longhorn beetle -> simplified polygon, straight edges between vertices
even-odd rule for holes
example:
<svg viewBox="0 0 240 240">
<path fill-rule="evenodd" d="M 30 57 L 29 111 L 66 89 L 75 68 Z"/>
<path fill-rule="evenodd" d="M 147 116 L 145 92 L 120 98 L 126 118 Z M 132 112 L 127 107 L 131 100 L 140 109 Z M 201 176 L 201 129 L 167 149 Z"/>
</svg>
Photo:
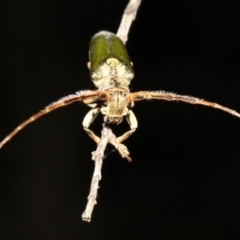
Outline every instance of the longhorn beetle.
<svg viewBox="0 0 240 240">
<path fill-rule="evenodd" d="M 87 65 L 90 71 L 91 78 L 97 89 L 98 90 L 91 90 L 79 91 L 74 94 L 64 97 L 57 101 L 49 105 L 44 109 L 31 117 L 22 123 L 3 139 L 0 143 L 0 148 L 23 128 L 40 117 L 51 112 L 61 107 L 66 106 L 75 102 L 82 101 L 90 107 L 92 108 L 86 115 L 83 121 L 83 128 L 92 139 L 98 144 L 100 139 L 94 132 L 89 129 L 89 126 L 100 112 L 104 115 L 104 121 L 109 124 L 119 124 L 125 116 L 130 126 L 130 130 L 125 133 L 121 136 L 117 138 L 116 142 L 118 146 L 132 134 L 138 126 L 136 117 L 131 109 L 136 101 L 157 99 L 155 100 L 180 101 L 192 104 L 198 104 L 219 109 L 240 118 L 240 114 L 231 109 L 215 103 L 207 101 L 194 97 L 181 95 L 169 92 L 161 91 L 143 91 L 131 93 L 129 89 L 129 86 L 134 76 L 133 65 L 129 58 L 126 48 L 122 40 L 113 33 L 105 31 L 101 31 L 93 36 L 91 40 L 89 53 L 90 61 Z"/>
</svg>

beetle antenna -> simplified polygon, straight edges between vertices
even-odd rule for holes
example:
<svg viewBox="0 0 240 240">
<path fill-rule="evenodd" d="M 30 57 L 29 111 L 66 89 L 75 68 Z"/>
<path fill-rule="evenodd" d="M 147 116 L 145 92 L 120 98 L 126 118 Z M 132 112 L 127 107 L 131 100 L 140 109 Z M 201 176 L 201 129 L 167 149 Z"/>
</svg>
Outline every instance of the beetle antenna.
<svg viewBox="0 0 240 240">
<path fill-rule="evenodd" d="M 130 97 L 132 101 L 149 100 L 157 100 L 176 101 L 180 101 L 185 102 L 191 104 L 197 104 L 206 106 L 218 109 L 224 111 L 237 117 L 240 118 L 240 113 L 239 113 L 234 110 L 221 105 L 217 103 L 206 101 L 205 100 L 190 96 L 176 94 L 174 93 L 162 91 L 143 91 L 139 92 L 136 92 L 131 94 Z"/>
<path fill-rule="evenodd" d="M 29 124 L 42 116 L 51 112 L 52 111 L 64 106 L 66 106 L 78 101 L 82 101 L 91 98 L 91 99 L 96 98 L 96 100 L 105 100 L 106 96 L 105 92 L 99 91 L 83 90 L 85 91 L 79 91 L 74 94 L 64 97 L 55 102 L 52 103 L 36 114 L 33 115 L 19 125 L 10 133 L 0 142 L 0 148 L 14 136 L 21 130 Z"/>
</svg>

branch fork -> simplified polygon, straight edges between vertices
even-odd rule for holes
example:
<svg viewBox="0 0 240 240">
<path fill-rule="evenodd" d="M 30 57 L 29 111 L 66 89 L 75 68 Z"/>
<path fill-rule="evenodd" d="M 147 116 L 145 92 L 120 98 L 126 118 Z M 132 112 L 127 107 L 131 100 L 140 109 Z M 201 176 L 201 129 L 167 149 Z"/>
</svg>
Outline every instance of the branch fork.
<svg viewBox="0 0 240 240">
<path fill-rule="evenodd" d="M 113 133 L 110 127 L 105 123 L 104 122 L 103 127 L 101 134 L 101 138 L 96 150 L 96 151 L 92 152 L 92 158 L 95 162 L 95 166 L 94 171 L 92 178 L 90 190 L 90 193 L 88 197 L 88 201 L 85 210 L 82 215 L 82 220 L 85 221 L 90 222 L 93 209 L 94 209 L 94 205 L 97 204 L 97 193 L 99 186 L 99 182 L 101 179 L 101 173 L 102 165 L 104 157 L 104 152 L 108 143 L 112 144 L 118 151 L 120 155 L 124 158 L 125 158 L 130 162 L 132 161 L 128 154 L 130 154 L 126 146 L 122 144 L 118 144 L 116 141 L 116 137 Z"/>
</svg>

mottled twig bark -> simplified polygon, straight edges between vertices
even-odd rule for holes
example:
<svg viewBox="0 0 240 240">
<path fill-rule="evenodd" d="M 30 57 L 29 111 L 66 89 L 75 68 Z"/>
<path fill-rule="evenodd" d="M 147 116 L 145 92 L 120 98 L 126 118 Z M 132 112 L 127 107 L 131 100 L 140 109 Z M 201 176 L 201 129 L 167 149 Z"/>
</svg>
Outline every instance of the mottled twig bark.
<svg viewBox="0 0 240 240">
<path fill-rule="evenodd" d="M 108 125 L 104 123 L 102 132 L 101 139 L 98 145 L 97 150 L 92 153 L 92 158 L 95 162 L 95 167 L 93 175 L 91 184 L 90 193 L 88 197 L 88 202 L 85 210 L 82 215 L 82 220 L 85 221 L 89 222 L 91 221 L 91 217 L 94 206 L 97 202 L 96 200 L 97 196 L 97 192 L 99 187 L 99 182 L 101 179 L 101 170 L 104 156 L 104 152 L 106 147 L 108 143 L 111 143 L 119 152 L 122 157 L 128 159 L 126 160 L 131 161 L 131 158 L 129 157 L 129 153 L 125 145 L 116 143 L 116 137 L 112 132 Z"/>
<path fill-rule="evenodd" d="M 125 9 L 119 28 L 117 32 L 117 36 L 122 40 L 125 45 L 126 41 L 127 43 L 129 30 L 130 28 L 132 23 L 135 18 L 139 7 L 141 3 L 141 0 L 130 0 L 128 4 Z"/>
</svg>

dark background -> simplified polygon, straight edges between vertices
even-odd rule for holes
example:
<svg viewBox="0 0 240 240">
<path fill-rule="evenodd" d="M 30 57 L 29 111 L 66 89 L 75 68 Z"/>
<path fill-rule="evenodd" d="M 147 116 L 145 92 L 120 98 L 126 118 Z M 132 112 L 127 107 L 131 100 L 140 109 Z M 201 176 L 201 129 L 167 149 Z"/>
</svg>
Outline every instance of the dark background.
<svg viewBox="0 0 240 240">
<path fill-rule="evenodd" d="M 82 129 L 81 122 L 89 108 L 80 102 L 53 112 L 28 126 L 1 149 L 0 154 L 0 239 L 48 240 L 103 239 L 195 239 L 239 239 L 240 195 L 240 119 L 215 109 L 176 102 L 152 101 L 137 103 L 134 110 L 139 122 L 139 129 L 126 142 L 133 159 L 132 164 L 123 159 L 115 152 L 109 154 L 103 165 L 103 177 L 100 183 L 98 203 L 94 210 L 91 224 L 81 221 L 81 215 L 86 205 L 94 164 L 91 160 L 91 153 L 97 147 Z M 1 139 L 20 123 L 55 100 L 82 89 L 94 89 L 86 65 L 88 58 L 88 46 L 91 36 L 101 30 L 117 31 L 123 11 L 128 1 L 115 0 L 69 1 L 48 0 L 22 1 L 11 0 L 1 2 L 1 43 L 0 135 Z M 146 90 L 163 90 L 195 96 L 219 103 L 240 111 L 239 83 L 240 25 L 239 3 L 230 0 L 206 1 L 176 1 L 143 0 L 136 20 L 132 26 L 127 47 L 135 69 L 136 75 L 131 85 L 131 91 Z M 102 117 L 100 115 L 91 126 L 98 134 L 101 129 Z M 127 130 L 129 125 L 125 122 L 113 130 L 118 135 Z M 109 146 L 106 152 L 111 152 L 113 147 Z"/>
</svg>

